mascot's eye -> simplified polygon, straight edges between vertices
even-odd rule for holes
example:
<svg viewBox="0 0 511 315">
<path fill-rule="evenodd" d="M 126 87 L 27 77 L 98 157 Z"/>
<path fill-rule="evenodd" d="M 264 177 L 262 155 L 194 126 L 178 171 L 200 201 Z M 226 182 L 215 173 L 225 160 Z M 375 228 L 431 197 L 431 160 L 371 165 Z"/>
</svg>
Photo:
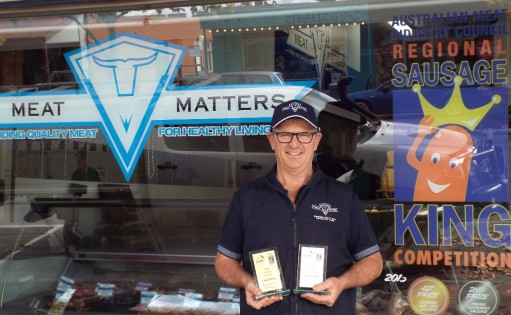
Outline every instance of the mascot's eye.
<svg viewBox="0 0 511 315">
<path fill-rule="evenodd" d="M 431 161 L 433 164 L 437 164 L 440 160 L 440 154 L 438 153 L 433 153 L 431 157 Z"/>
<path fill-rule="evenodd" d="M 449 166 L 454 169 L 455 168 L 460 164 L 460 160 L 457 158 L 452 158 L 449 163 Z"/>
</svg>

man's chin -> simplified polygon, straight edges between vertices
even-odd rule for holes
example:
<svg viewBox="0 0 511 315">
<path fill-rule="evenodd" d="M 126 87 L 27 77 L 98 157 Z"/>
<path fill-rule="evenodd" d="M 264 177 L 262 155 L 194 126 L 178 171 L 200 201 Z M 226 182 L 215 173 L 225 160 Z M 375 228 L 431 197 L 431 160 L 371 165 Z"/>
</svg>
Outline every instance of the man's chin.
<svg viewBox="0 0 511 315">
<path fill-rule="evenodd" d="M 283 163 L 285 163 L 285 167 L 290 170 L 298 170 L 303 169 L 304 163 L 303 159 L 288 159 Z"/>
</svg>

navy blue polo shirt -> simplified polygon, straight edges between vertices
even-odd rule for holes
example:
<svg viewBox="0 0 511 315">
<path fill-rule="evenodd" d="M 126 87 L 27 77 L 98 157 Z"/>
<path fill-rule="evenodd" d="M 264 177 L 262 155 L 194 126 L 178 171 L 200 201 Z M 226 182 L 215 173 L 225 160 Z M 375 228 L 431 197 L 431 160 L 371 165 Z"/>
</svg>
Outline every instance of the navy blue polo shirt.
<svg viewBox="0 0 511 315">
<path fill-rule="evenodd" d="M 298 194 L 295 204 L 290 201 L 285 190 L 276 178 L 276 166 L 266 176 L 241 186 L 232 199 L 220 238 L 218 251 L 227 257 L 240 261 L 249 273 L 253 273 L 248 252 L 277 247 L 286 288 L 293 290 L 296 286 L 299 244 L 328 246 L 326 278 L 339 276 L 353 265 L 353 263 L 378 251 L 379 247 L 373 230 L 360 202 L 350 185 L 339 182 L 327 176 L 317 168 L 313 176 Z M 280 301 L 258 311 L 247 305 L 244 290 L 240 292 L 241 314 L 276 314 L 280 315 L 291 314 L 355 314 L 355 289 L 350 289 L 343 292 L 332 308 L 318 305 L 293 294 Z"/>
</svg>

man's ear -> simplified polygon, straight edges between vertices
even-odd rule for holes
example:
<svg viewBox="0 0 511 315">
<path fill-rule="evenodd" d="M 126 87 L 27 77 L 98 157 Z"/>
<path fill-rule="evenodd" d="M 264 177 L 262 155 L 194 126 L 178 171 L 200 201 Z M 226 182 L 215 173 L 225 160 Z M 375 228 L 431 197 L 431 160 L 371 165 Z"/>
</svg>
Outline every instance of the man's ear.
<svg viewBox="0 0 511 315">
<path fill-rule="evenodd" d="M 274 144 L 275 139 L 275 135 L 271 132 L 267 134 L 267 137 L 273 151 L 275 151 Z"/>
<path fill-rule="evenodd" d="M 320 142 L 322 138 L 322 133 L 317 133 L 315 137 L 315 150 L 314 148 L 315 152 L 318 148 Z"/>
</svg>

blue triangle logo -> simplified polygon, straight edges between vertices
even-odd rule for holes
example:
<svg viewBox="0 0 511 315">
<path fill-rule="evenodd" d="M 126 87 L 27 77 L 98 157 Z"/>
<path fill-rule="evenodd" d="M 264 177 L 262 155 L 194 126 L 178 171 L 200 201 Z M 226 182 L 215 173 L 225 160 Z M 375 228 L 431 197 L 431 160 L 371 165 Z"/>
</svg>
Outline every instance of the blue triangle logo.
<svg viewBox="0 0 511 315">
<path fill-rule="evenodd" d="M 101 127 L 107 141 L 124 174 L 126 181 L 129 181 L 152 128 L 152 115 L 160 97 L 165 88 L 174 78 L 185 54 L 187 48 L 166 42 L 143 37 L 128 33 L 120 33 L 112 37 L 89 46 L 67 53 L 66 58 L 80 85 L 91 97 L 101 117 L 102 123 Z"/>
</svg>

